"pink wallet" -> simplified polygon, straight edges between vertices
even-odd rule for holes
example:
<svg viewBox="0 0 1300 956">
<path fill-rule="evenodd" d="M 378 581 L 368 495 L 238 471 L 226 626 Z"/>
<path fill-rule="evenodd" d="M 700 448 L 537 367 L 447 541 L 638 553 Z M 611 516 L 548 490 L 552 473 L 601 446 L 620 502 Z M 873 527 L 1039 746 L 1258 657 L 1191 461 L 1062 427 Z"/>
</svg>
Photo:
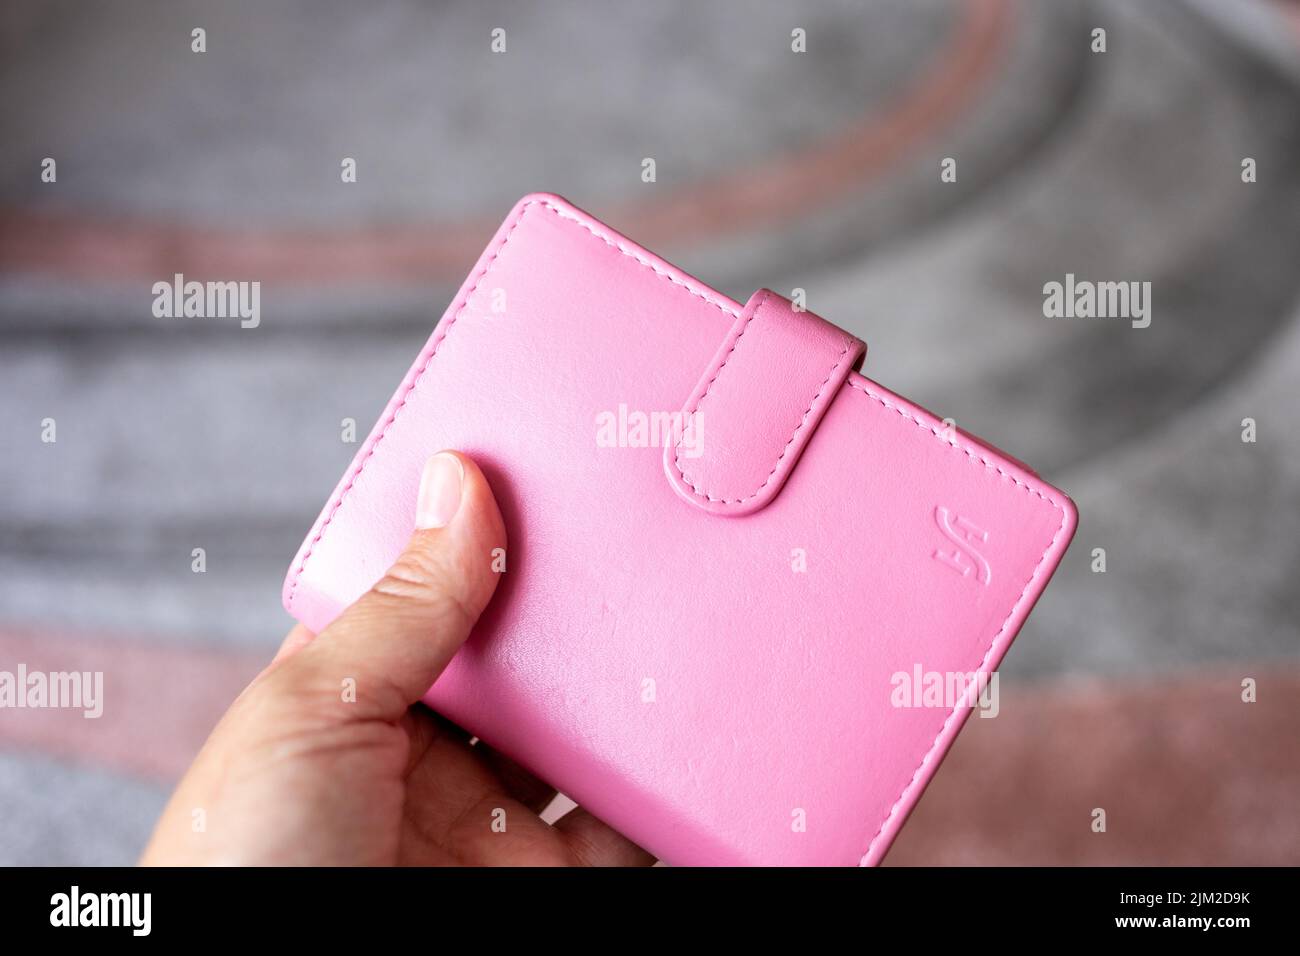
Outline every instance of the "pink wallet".
<svg viewBox="0 0 1300 956">
<path fill-rule="evenodd" d="M 766 289 L 742 307 L 554 195 L 534 194 L 521 200 L 497 232 L 336 488 L 291 565 L 282 596 L 289 613 L 317 632 L 381 578 L 412 532 L 418 480 L 426 457 L 444 448 L 462 449 L 480 464 L 496 494 L 509 533 L 507 571 L 474 634 L 424 700 L 531 771 L 670 864 L 878 864 L 975 703 L 978 683 L 951 677 L 992 673 L 1059 563 L 1077 525 L 1074 504 L 1023 465 L 856 373 L 866 347 L 854 337 Z M 955 694 L 921 692 L 943 679 Z"/>
</svg>

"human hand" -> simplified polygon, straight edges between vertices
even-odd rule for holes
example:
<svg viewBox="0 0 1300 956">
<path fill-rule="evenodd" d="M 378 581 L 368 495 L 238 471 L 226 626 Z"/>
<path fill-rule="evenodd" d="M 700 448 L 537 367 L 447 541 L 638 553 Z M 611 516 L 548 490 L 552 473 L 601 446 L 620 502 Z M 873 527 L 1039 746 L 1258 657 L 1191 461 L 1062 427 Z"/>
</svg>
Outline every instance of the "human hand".
<svg viewBox="0 0 1300 956">
<path fill-rule="evenodd" d="M 488 483 L 472 459 L 445 451 L 429 460 L 422 475 L 415 531 L 405 551 L 379 583 L 316 637 L 300 625 L 293 627 L 271 664 L 240 694 L 214 730 L 163 812 L 141 862 L 147 865 L 648 865 L 654 858 L 582 809 L 574 809 L 551 826 L 537 816 L 556 792 L 483 743 L 471 746 L 468 735 L 418 702 L 461 646 L 497 587 L 491 554 L 505 545 L 505 528 Z M 354 700 L 343 692 L 346 680 L 354 680 Z"/>
</svg>

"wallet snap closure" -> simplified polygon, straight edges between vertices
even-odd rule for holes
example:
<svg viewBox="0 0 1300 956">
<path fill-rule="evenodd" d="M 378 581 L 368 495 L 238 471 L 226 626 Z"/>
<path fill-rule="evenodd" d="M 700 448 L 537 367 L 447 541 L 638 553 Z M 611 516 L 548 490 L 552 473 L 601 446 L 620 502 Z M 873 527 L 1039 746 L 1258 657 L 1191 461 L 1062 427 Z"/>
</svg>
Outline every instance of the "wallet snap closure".
<svg viewBox="0 0 1300 956">
<path fill-rule="evenodd" d="M 849 372 L 861 366 L 866 344 L 811 312 L 797 310 L 789 300 L 765 288 L 750 298 L 684 406 L 680 433 L 665 447 L 664 464 L 668 479 L 681 498 L 710 513 L 736 516 L 750 514 L 767 505 L 778 493 Z"/>
</svg>

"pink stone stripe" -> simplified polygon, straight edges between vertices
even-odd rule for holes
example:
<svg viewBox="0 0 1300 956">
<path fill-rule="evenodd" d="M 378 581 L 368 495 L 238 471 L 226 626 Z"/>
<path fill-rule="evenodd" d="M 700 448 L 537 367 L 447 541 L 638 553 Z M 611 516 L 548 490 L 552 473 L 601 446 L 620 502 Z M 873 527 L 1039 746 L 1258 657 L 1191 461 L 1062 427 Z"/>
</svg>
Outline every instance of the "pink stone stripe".
<svg viewBox="0 0 1300 956">
<path fill-rule="evenodd" d="M 233 651 L 171 642 L 5 628 L 0 631 L 0 671 L 15 673 L 21 663 L 30 672 L 103 672 L 103 709 L 101 717 L 88 720 L 81 710 L 0 708 L 0 750 L 27 750 L 160 781 L 173 782 L 188 765 L 222 713 L 248 682 L 269 662 L 273 652 Z"/>
<path fill-rule="evenodd" d="M 168 276 L 177 271 L 207 277 L 250 275 L 286 282 L 389 282 L 421 284 L 457 278 L 497 227 L 498 217 L 415 226 L 392 224 L 354 229 L 219 229 L 150 219 L 96 218 L 77 209 L 51 210 L 0 208 L 0 272 L 47 274 L 83 280 Z M 950 35 L 885 110 L 862 115 L 831 136 L 785 154 L 766 157 L 649 199 L 600 206 L 601 218 L 615 222 L 648 247 L 709 241 L 815 213 L 888 171 L 968 109 L 999 70 L 1014 22 L 1012 0 L 966 0 Z"/>
</svg>

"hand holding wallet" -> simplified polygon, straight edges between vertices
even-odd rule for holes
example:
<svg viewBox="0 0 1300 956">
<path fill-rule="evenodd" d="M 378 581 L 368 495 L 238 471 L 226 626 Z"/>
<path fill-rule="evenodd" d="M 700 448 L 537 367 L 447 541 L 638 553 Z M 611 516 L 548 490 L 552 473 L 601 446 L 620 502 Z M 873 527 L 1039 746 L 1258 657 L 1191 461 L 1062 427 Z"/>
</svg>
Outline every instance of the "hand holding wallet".
<svg viewBox="0 0 1300 956">
<path fill-rule="evenodd" d="M 553 195 L 523 198 L 497 232 L 332 495 L 291 565 L 282 596 L 290 614 L 318 632 L 380 577 L 407 540 L 421 465 L 440 448 L 461 448 L 483 467 L 501 507 L 510 542 L 498 591 L 471 638 L 425 698 L 429 705 L 499 749 L 662 859 L 673 864 L 878 864 L 972 708 L 975 690 L 933 707 L 927 699 L 899 705 L 897 675 L 988 674 L 994 670 L 1067 549 L 1077 521 L 1073 503 L 1026 468 L 858 374 L 866 347 L 851 335 L 765 289 L 741 307 Z"/>
</svg>

